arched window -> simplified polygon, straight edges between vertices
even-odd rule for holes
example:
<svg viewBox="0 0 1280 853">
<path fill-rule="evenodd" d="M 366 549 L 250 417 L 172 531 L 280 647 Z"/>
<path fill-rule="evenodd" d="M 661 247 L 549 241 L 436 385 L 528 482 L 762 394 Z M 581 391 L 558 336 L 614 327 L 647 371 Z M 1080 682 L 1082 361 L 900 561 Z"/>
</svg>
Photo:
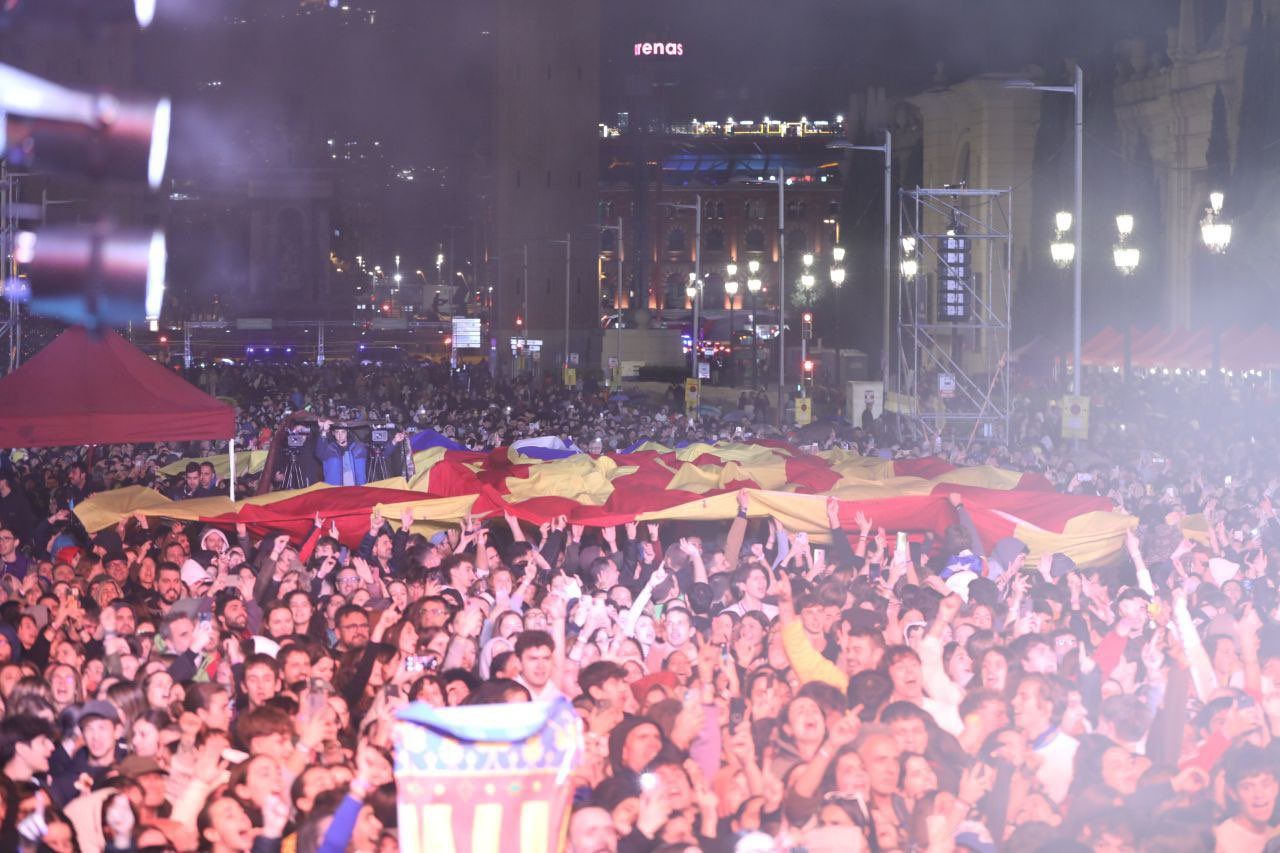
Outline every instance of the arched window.
<svg viewBox="0 0 1280 853">
<path fill-rule="evenodd" d="M 744 244 L 746 251 L 755 252 L 764 252 L 766 247 L 764 233 L 758 228 L 751 228 L 744 234 Z"/>
<path fill-rule="evenodd" d="M 786 250 L 788 254 L 800 254 L 811 251 L 811 247 L 806 230 L 801 228 L 796 228 L 792 229 L 788 229 L 786 235 Z"/>
<path fill-rule="evenodd" d="M 746 201 L 745 210 L 747 220 L 760 220 L 764 219 L 765 211 L 764 201 L 759 199 L 755 199 Z"/>
<path fill-rule="evenodd" d="M 723 252 L 725 247 L 725 238 L 723 230 L 719 228 L 712 228 L 703 235 L 703 247 L 706 251 L 713 252 Z"/>
</svg>

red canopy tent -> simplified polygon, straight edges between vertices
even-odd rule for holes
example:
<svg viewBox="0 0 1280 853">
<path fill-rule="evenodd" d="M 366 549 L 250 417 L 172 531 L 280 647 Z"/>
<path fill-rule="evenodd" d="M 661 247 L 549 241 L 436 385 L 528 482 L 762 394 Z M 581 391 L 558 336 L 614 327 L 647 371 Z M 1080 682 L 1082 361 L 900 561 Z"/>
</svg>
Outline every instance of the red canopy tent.
<svg viewBox="0 0 1280 853">
<path fill-rule="evenodd" d="M 235 417 L 233 408 L 209 396 L 154 361 L 111 330 L 95 335 L 75 326 L 60 335 L 23 366 L 0 381 L 0 447 L 43 447 L 234 438 Z"/>
</svg>

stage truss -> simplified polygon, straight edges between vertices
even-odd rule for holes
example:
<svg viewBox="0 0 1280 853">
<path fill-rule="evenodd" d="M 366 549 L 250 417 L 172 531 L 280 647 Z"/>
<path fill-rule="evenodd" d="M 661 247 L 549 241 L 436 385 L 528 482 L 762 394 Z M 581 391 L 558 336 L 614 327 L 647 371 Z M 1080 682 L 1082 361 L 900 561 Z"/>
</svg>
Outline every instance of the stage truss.
<svg viewBox="0 0 1280 853">
<path fill-rule="evenodd" d="M 1008 444 L 1010 404 L 1009 359 L 1011 332 L 1012 264 L 1011 189 L 946 188 L 902 190 L 899 195 L 900 262 L 898 272 L 897 367 L 893 382 L 906 435 L 932 442 L 953 441 L 966 448 L 974 442 Z M 968 299 L 964 319 L 944 319 L 938 289 L 947 278 L 956 297 Z M 957 234 L 969 242 L 964 260 L 955 263 Z M 915 275 L 907 276 L 910 269 L 910 259 L 916 262 Z"/>
</svg>

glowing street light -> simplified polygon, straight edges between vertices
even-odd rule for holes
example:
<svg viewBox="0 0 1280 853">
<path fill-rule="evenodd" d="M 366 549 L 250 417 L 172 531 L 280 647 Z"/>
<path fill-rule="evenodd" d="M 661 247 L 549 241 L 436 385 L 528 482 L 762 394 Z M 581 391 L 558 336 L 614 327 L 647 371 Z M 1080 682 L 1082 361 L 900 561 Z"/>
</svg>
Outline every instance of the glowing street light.
<svg viewBox="0 0 1280 853">
<path fill-rule="evenodd" d="M 1066 236 L 1072 227 L 1073 215 L 1068 211 L 1059 211 L 1055 216 L 1055 236 L 1050 245 L 1050 251 L 1053 262 L 1061 269 L 1068 269 L 1074 261 L 1076 250 L 1075 244 Z"/>
<path fill-rule="evenodd" d="M 1214 191 L 1209 194 L 1210 204 L 1200 222 L 1202 241 L 1209 250 L 1217 254 L 1225 253 L 1230 243 L 1232 235 L 1232 226 L 1230 222 L 1222 218 L 1222 210 L 1225 196 L 1219 191 Z"/>
<path fill-rule="evenodd" d="M 1132 275 L 1140 264 L 1140 251 L 1137 247 L 1130 245 L 1128 241 L 1133 232 L 1134 226 L 1134 217 L 1130 214 L 1123 214 L 1116 215 L 1116 222 L 1119 240 L 1113 249 L 1113 261 L 1116 268 L 1125 276 Z"/>
</svg>

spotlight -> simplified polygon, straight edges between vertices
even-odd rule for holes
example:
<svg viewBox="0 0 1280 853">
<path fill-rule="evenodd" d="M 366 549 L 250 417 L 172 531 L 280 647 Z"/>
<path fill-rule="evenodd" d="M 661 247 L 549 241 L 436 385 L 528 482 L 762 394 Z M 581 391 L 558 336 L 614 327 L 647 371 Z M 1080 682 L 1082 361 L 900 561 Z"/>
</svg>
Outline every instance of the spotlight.
<svg viewBox="0 0 1280 853">
<path fill-rule="evenodd" d="M 163 180 L 168 153 L 172 106 L 168 100 L 95 94 L 69 89 L 14 68 L 0 65 L 0 110 L 3 114 L 5 152 L 11 163 L 19 167 L 130 181 L 146 180 L 151 189 L 157 189 Z"/>
<path fill-rule="evenodd" d="M 14 256 L 17 262 L 24 265 L 30 285 L 30 309 L 35 314 L 89 327 L 122 326 L 141 317 L 150 320 L 159 318 L 164 293 L 166 258 L 166 244 L 163 232 L 136 228 L 118 229 L 103 224 L 47 226 L 38 232 L 21 232 L 17 238 Z"/>
<path fill-rule="evenodd" d="M 93 21 L 104 23 L 135 23 L 144 30 L 154 22 L 159 0 L 4 0 L 0 5 L 0 14 L 14 14 L 21 17 L 80 22 Z"/>
</svg>

